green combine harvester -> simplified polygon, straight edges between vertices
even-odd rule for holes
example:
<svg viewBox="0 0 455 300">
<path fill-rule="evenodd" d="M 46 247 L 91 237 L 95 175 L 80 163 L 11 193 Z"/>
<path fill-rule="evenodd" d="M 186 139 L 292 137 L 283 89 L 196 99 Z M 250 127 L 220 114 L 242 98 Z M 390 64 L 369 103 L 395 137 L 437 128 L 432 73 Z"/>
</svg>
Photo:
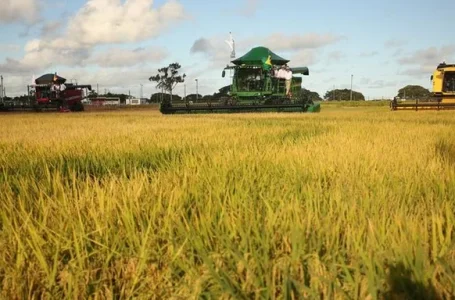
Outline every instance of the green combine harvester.
<svg viewBox="0 0 455 300">
<path fill-rule="evenodd" d="M 288 60 L 281 57 L 264 47 L 257 47 L 252 49 L 243 56 L 231 61 L 232 65 L 227 65 L 222 72 L 222 77 L 225 77 L 227 69 L 232 75 L 232 82 L 228 96 L 215 101 L 210 100 L 193 104 L 191 101 L 179 101 L 179 103 L 174 103 L 168 100 L 160 103 L 160 111 L 164 114 L 187 113 L 225 113 L 248 112 L 320 112 L 320 103 L 316 103 L 301 93 L 302 77 L 293 76 L 297 74 L 304 75 L 309 75 L 309 69 L 306 67 L 287 67 Z M 278 70 L 285 69 L 292 71 L 292 77 L 288 91 L 286 94 L 286 80 L 280 76 Z"/>
</svg>

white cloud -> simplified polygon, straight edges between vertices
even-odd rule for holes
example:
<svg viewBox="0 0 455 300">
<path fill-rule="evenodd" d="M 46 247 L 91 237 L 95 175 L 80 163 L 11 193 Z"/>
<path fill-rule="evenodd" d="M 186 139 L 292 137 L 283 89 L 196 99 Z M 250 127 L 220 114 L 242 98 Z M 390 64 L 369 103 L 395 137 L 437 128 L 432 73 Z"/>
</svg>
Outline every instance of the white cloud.
<svg viewBox="0 0 455 300">
<path fill-rule="evenodd" d="M 42 37 L 28 41 L 24 47 L 25 55 L 20 59 L 13 59 L 9 58 L 0 64 L 0 69 L 13 74 L 19 74 L 62 66 L 84 66 L 88 64 L 94 64 L 104 67 L 118 67 L 151 61 L 158 61 L 164 58 L 166 54 L 162 49 L 139 49 L 134 50 L 110 49 L 106 53 L 93 52 L 99 44 L 110 43 L 127 43 L 144 40 L 158 35 L 172 23 L 184 17 L 183 7 L 175 0 L 171 0 L 156 8 L 152 6 L 153 0 L 90 0 L 76 13 L 74 17 L 69 19 L 68 24 L 61 33 L 57 32 L 63 25 L 58 22 L 51 22 L 45 23 L 41 31 Z"/>
<path fill-rule="evenodd" d="M 94 88 L 98 83 L 101 88 L 113 89 L 116 88 L 124 90 L 133 85 L 139 85 L 139 83 L 144 83 L 148 82 L 148 78 L 151 74 L 151 72 L 141 67 L 134 68 L 119 68 L 114 71 L 110 69 L 104 69 L 94 70 L 83 68 L 75 68 L 63 69 L 58 73 L 65 78 L 75 78 L 81 84 L 91 84 Z"/>
<path fill-rule="evenodd" d="M 198 38 L 193 44 L 190 50 L 191 53 L 204 53 L 209 55 L 213 52 L 214 48 L 209 40 L 205 38 Z"/>
<path fill-rule="evenodd" d="M 21 46 L 16 44 L 4 44 L 0 43 L 0 51 L 3 52 L 12 52 L 19 51 L 21 48 Z"/>
<path fill-rule="evenodd" d="M 38 0 L 2 0 L 0 6 L 0 23 L 24 22 L 28 23 L 32 23 L 36 21 L 39 15 L 39 5 Z"/>
<path fill-rule="evenodd" d="M 369 78 L 364 77 L 360 78 L 360 79 L 358 83 L 361 85 L 367 85 L 371 83 L 373 81 Z"/>
<path fill-rule="evenodd" d="M 205 59 L 210 68 L 219 68 L 228 64 L 231 59 L 230 56 L 230 49 L 225 40 L 228 38 L 218 37 L 214 37 L 206 38 L 202 37 L 194 41 L 190 49 L 190 53 L 196 55 L 202 55 Z M 243 47 L 236 45 L 236 52 L 240 53 L 244 50 Z"/>
<path fill-rule="evenodd" d="M 315 49 L 323 47 L 337 42 L 345 38 L 339 35 L 327 34 L 322 34 L 312 33 L 301 35 L 286 35 L 279 33 L 274 33 L 264 38 L 260 38 L 252 39 L 254 41 L 265 45 L 274 51 L 292 51 L 306 49 Z"/>
<path fill-rule="evenodd" d="M 136 42 L 142 41 L 159 35 L 162 31 L 167 29 L 170 25 L 185 18 L 185 14 L 183 6 L 175 0 L 168 1 L 162 6 L 157 8 L 153 8 L 153 0 L 128 0 L 124 1 L 118 0 L 89 0 L 81 10 L 73 17 L 69 20 L 67 36 L 85 45 L 91 45 L 113 43 Z"/>
<path fill-rule="evenodd" d="M 131 67 L 140 64 L 147 64 L 150 62 L 159 62 L 167 57 L 167 53 L 164 49 L 156 48 L 139 48 L 132 50 L 123 49 L 117 48 L 118 49 L 112 48 L 105 51 L 99 52 L 93 55 L 87 62 L 89 64 L 95 64 L 101 67 Z"/>
<path fill-rule="evenodd" d="M 373 89 L 382 89 L 388 87 L 394 87 L 396 86 L 396 82 L 392 81 L 376 80 L 369 82 L 368 88 Z"/>
<path fill-rule="evenodd" d="M 372 51 L 368 52 L 363 52 L 358 55 L 361 57 L 370 57 L 377 56 L 379 54 L 378 51 Z"/>
<path fill-rule="evenodd" d="M 403 49 L 399 48 L 400 49 L 396 49 L 392 55 L 393 57 L 397 57 L 399 56 L 403 53 Z"/>
<path fill-rule="evenodd" d="M 244 7 L 240 10 L 240 14 L 247 17 L 250 17 L 254 15 L 258 9 L 260 0 L 245 0 L 244 3 Z"/>
<path fill-rule="evenodd" d="M 406 41 L 397 39 L 388 39 L 384 44 L 385 47 L 388 48 L 395 48 L 403 46 L 407 43 Z"/>
<path fill-rule="evenodd" d="M 13 97 L 19 95 L 23 95 L 27 93 L 27 85 L 28 85 L 32 84 L 32 76 L 25 76 L 14 75 L 10 76 L 4 76 L 4 84 L 6 95 L 6 96 Z"/>
<path fill-rule="evenodd" d="M 90 56 L 90 49 L 78 47 L 76 43 L 64 40 L 65 39 L 56 39 L 48 42 L 37 39 L 32 39 L 24 46 L 25 54 L 21 60 L 7 60 L 5 64 L 0 64 L 0 68 L 9 68 L 11 73 L 20 73 L 28 71 L 34 71 L 60 65 L 83 65 L 84 61 Z"/>
<path fill-rule="evenodd" d="M 167 53 L 164 49 L 158 48 L 139 48 L 133 49 L 111 48 L 93 53 L 92 49 L 73 47 L 65 47 L 56 40 L 55 43 L 47 44 L 42 47 L 42 41 L 38 40 L 33 40 L 25 45 L 26 54 L 20 61 L 11 59 L 7 59 L 5 63 L 0 64 L 0 69 L 13 74 L 19 74 L 32 72 L 59 66 L 66 66 L 81 67 L 95 65 L 106 68 L 132 67 L 139 64 L 144 65 L 161 61 L 167 57 Z"/>
<path fill-rule="evenodd" d="M 59 21 L 49 21 L 44 24 L 41 29 L 41 35 L 45 37 L 51 37 L 57 34 L 61 28 L 63 24 Z"/>
<path fill-rule="evenodd" d="M 455 45 L 447 45 L 449 46 L 444 46 L 440 48 L 432 47 L 414 52 L 414 53 L 406 57 L 403 57 L 398 60 L 399 63 L 404 64 L 417 64 L 421 63 L 423 65 L 427 64 L 431 64 L 435 66 L 439 63 L 452 57 L 455 53 Z"/>
<path fill-rule="evenodd" d="M 290 60 L 294 66 L 307 66 L 312 65 L 318 62 L 319 58 L 318 52 L 313 49 L 304 49 L 297 52 L 292 56 L 291 55 Z"/>
<path fill-rule="evenodd" d="M 339 62 L 346 56 L 343 52 L 339 51 L 333 51 L 329 53 L 327 57 L 329 62 Z"/>
<path fill-rule="evenodd" d="M 29 73 L 34 70 L 32 70 L 28 67 L 24 65 L 19 61 L 14 59 L 8 58 L 6 58 L 4 62 L 0 64 L 0 69 L 4 76 L 6 77 L 10 75 L 25 74 Z"/>
<path fill-rule="evenodd" d="M 428 78 L 430 75 L 435 69 L 437 65 L 433 65 L 435 66 L 420 66 L 408 68 L 403 71 L 401 71 L 397 74 L 402 75 L 406 75 L 408 76 L 421 78 L 423 76 L 428 75 Z"/>
<path fill-rule="evenodd" d="M 435 47 L 431 47 L 424 49 L 418 50 L 408 56 L 404 56 L 398 59 L 398 64 L 410 66 L 408 68 L 400 72 L 401 75 L 406 75 L 419 77 L 424 75 L 429 74 L 434 71 L 438 64 L 444 61 L 449 62 L 455 60 L 455 45 L 447 45 L 439 48 Z"/>
</svg>

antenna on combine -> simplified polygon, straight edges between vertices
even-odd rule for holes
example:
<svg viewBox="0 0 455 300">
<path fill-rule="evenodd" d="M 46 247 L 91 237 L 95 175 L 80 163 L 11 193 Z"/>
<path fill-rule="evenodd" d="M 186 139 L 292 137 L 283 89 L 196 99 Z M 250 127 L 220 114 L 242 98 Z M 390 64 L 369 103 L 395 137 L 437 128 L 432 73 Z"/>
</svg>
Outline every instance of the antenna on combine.
<svg viewBox="0 0 455 300">
<path fill-rule="evenodd" d="M 235 58 L 235 42 L 232 36 L 232 34 L 233 33 L 229 32 L 230 38 L 229 40 L 226 40 L 226 42 L 229 46 L 231 50 L 231 54 L 230 56 L 231 58 Z"/>
</svg>

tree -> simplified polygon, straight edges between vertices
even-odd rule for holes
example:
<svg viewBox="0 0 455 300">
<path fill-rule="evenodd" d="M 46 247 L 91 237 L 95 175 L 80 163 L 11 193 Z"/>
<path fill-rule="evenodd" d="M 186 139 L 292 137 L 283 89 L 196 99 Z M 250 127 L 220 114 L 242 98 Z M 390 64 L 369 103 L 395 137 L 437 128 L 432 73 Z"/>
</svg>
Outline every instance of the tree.
<svg viewBox="0 0 455 300">
<path fill-rule="evenodd" d="M 96 91 L 92 90 L 93 91 L 90 91 L 87 97 L 90 99 L 93 99 L 98 97 L 98 93 Z"/>
<path fill-rule="evenodd" d="M 200 100 L 203 98 L 203 95 L 199 94 L 195 95 L 197 94 L 190 94 L 186 96 L 186 101 L 193 101 L 193 102 L 197 100 L 197 99 Z"/>
<path fill-rule="evenodd" d="M 314 92 L 304 88 L 302 88 L 300 94 L 300 95 L 306 99 L 310 99 L 314 101 L 318 101 L 322 100 L 320 96 L 317 92 Z"/>
<path fill-rule="evenodd" d="M 398 93 L 397 97 L 405 99 L 423 99 L 428 98 L 431 94 L 429 90 L 424 88 L 424 87 L 417 85 L 407 85 L 399 90 Z"/>
<path fill-rule="evenodd" d="M 336 90 L 331 90 L 326 92 L 323 98 L 330 101 L 334 100 L 338 100 L 345 101 L 350 100 L 351 89 L 334 89 Z M 364 101 L 365 99 L 364 95 L 361 93 L 356 91 L 352 91 L 352 100 L 357 101 L 362 100 L 360 101 Z"/>
<path fill-rule="evenodd" d="M 229 96 L 230 91 L 231 87 L 231 85 L 227 85 L 219 89 L 219 91 L 214 93 L 213 95 L 213 99 L 218 100 L 223 97 L 225 97 Z"/>
<path fill-rule="evenodd" d="M 170 63 L 169 66 L 158 69 L 158 74 L 149 78 L 149 81 L 157 82 L 156 88 L 161 89 L 170 92 L 170 101 L 172 101 L 172 92 L 175 87 L 178 83 L 183 83 L 186 76 L 185 74 L 181 75 L 178 75 L 178 70 L 182 66 L 178 63 Z"/>
<path fill-rule="evenodd" d="M 171 96 L 169 94 L 159 92 L 161 93 L 156 93 L 152 94 L 150 98 L 150 102 L 154 103 L 158 103 L 162 101 L 162 100 L 166 101 L 170 101 L 171 100 Z M 173 99 L 179 101 L 183 99 L 178 95 L 173 95 Z"/>
</svg>

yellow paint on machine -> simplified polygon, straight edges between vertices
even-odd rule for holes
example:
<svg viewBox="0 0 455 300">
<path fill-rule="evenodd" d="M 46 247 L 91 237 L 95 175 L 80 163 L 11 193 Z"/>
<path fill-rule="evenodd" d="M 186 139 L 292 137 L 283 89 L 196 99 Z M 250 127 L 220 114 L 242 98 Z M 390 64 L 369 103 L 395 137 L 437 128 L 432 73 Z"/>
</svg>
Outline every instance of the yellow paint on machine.
<svg viewBox="0 0 455 300">
<path fill-rule="evenodd" d="M 455 64 L 449 64 L 441 63 L 436 69 L 431 77 L 433 83 L 432 88 L 432 93 L 433 97 L 438 98 L 443 103 L 455 103 Z"/>
</svg>

